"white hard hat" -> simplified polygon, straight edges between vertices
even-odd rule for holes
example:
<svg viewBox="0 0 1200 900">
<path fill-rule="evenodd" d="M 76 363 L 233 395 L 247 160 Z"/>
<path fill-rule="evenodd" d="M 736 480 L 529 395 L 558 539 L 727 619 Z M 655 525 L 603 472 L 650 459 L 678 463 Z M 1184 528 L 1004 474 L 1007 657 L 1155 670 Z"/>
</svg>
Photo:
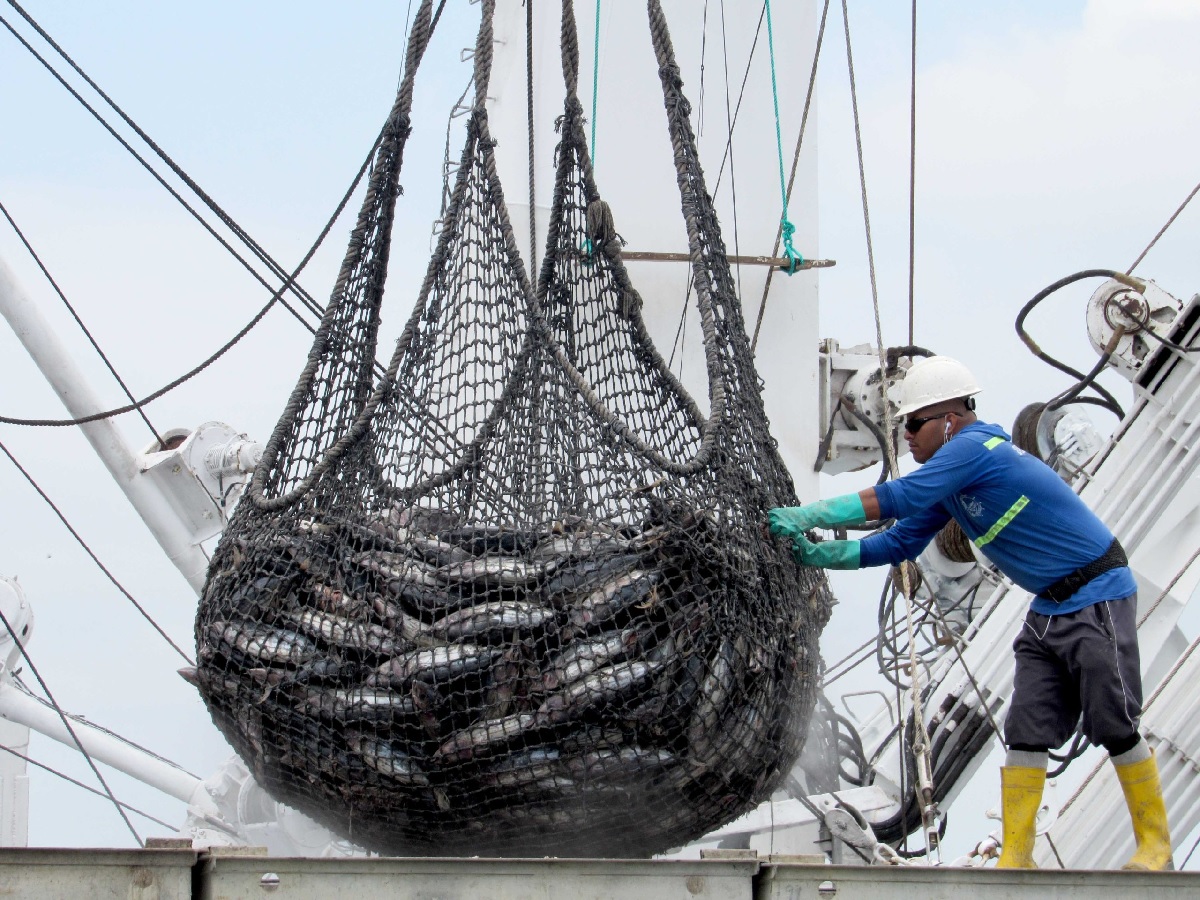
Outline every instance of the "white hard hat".
<svg viewBox="0 0 1200 900">
<path fill-rule="evenodd" d="M 939 402 L 975 395 L 981 391 L 973 375 L 963 364 L 951 358 L 942 356 L 933 356 L 916 360 L 908 370 L 903 380 L 901 393 L 902 401 L 896 415 L 902 417 Z"/>
</svg>

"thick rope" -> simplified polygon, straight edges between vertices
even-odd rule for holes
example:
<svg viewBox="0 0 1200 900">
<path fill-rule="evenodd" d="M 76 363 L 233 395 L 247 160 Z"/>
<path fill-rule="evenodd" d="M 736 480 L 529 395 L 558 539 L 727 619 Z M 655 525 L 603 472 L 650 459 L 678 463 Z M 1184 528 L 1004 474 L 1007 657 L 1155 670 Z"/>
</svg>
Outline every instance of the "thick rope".
<svg viewBox="0 0 1200 900">
<path fill-rule="evenodd" d="M 25 20 L 68 64 L 145 143 L 248 248 L 278 277 L 285 275 L 285 269 L 277 262 L 236 222 L 167 154 L 104 92 L 15 0 L 7 1 Z M 297 286 L 292 290 L 310 310 L 320 315 L 321 308 L 311 296 Z M 146 163 L 109 127 L 110 132 L 141 162 Z M 60 82 L 82 103 L 82 99 L 60 78 Z M 84 103 L 85 108 L 99 118 L 97 113 Z M 48 63 L 35 53 L 38 59 L 49 69 Z M 101 124 L 108 128 L 102 119 Z M 51 68 L 51 73 L 58 77 Z"/>
<path fill-rule="evenodd" d="M 282 296 L 289 289 L 320 247 L 345 208 L 366 171 L 382 136 L 381 132 L 354 179 L 320 233 L 301 261 L 253 318 L 228 341 L 201 363 L 158 390 L 128 405 L 74 419 L 25 419 L 0 415 L 0 423 L 36 427 L 63 427 L 80 425 L 125 414 L 142 408 L 173 390 L 200 373 L 216 362 L 256 326 L 277 302 L 283 303 Z"/>
<path fill-rule="evenodd" d="M 408 134 L 415 75 L 432 33 L 431 0 L 423 0 L 411 31 L 402 84 L 379 141 L 374 170 L 332 296 L 306 364 L 245 494 L 259 509 L 282 509 L 304 496 L 319 476 L 331 467 L 364 432 L 390 381 L 388 377 L 372 394 L 343 434 L 324 454 L 297 486 L 282 496 L 268 500 L 264 494 L 266 474 L 274 467 L 295 417 L 308 402 L 309 392 L 342 312 L 336 300 L 343 295 L 362 257 L 370 229 L 378 224 L 378 240 L 372 273 L 375 280 L 371 302 L 373 331 L 377 329 L 395 202 L 399 189 L 398 177 Z M 484 14 L 475 59 L 476 107 L 481 109 L 486 99 L 487 73 L 480 79 L 481 65 L 491 67 L 491 13 L 495 0 L 483 0 Z M 374 354 L 360 377 L 365 379 L 373 370 Z M 373 216 L 377 203 L 386 211 L 380 219 Z M 485 51 L 487 59 L 481 64 L 480 55 Z"/>
</svg>

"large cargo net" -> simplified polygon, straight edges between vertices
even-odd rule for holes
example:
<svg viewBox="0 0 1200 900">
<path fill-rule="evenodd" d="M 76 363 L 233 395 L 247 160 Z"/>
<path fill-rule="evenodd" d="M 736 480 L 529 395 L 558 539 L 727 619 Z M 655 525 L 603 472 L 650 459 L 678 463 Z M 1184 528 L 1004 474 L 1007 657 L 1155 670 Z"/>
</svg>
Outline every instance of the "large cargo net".
<svg viewBox="0 0 1200 900">
<path fill-rule="evenodd" d="M 685 843 L 753 808 L 779 786 L 798 755 L 818 688 L 818 637 L 831 607 L 825 580 L 816 570 L 800 569 L 761 529 L 768 507 L 796 501 L 771 435 L 718 225 L 705 188 L 663 14 L 656 0 L 649 3 L 704 335 L 711 409 L 706 417 L 670 372 L 644 330 L 637 293 L 618 255 L 590 168 L 576 83 L 578 62 L 572 4 L 563 3 L 565 107 L 549 238 L 536 292 L 528 280 L 506 212 L 484 106 L 491 57 L 493 0 L 485 0 L 476 54 L 476 100 L 446 222 L 415 308 L 385 372 L 376 367 L 376 340 L 401 155 L 409 127 L 412 80 L 428 37 L 431 2 L 425 0 L 414 26 L 406 70 L 339 280 L 298 385 L 212 563 L 196 621 L 199 685 L 216 724 L 269 792 L 366 848 L 390 854 L 644 857 Z"/>
</svg>

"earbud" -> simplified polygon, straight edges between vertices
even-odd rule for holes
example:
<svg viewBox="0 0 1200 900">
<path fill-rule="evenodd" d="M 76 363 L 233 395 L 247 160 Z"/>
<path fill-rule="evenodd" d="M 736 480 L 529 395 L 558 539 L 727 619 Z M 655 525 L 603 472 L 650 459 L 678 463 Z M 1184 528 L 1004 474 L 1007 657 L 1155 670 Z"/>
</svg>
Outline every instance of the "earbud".
<svg viewBox="0 0 1200 900">
<path fill-rule="evenodd" d="M 948 438 L 952 427 L 952 423 L 948 419 L 944 426 L 944 435 Z"/>
</svg>

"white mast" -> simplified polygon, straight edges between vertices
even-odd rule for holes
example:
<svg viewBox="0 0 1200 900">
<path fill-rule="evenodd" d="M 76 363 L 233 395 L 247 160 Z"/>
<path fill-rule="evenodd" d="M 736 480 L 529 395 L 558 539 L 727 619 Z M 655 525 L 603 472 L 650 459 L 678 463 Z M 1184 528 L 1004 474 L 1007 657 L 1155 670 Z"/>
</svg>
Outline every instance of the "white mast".
<svg viewBox="0 0 1200 900">
<path fill-rule="evenodd" d="M 203 587 L 208 559 L 165 496 L 152 482 L 140 477 L 142 470 L 134 453 L 125 442 L 112 419 L 102 419 L 78 426 L 171 561 L 198 594 Z M 89 388 L 82 374 L 5 263 L 0 258 L 0 311 L 61 400 L 72 418 L 81 418 L 101 412 L 106 408 Z"/>
</svg>

